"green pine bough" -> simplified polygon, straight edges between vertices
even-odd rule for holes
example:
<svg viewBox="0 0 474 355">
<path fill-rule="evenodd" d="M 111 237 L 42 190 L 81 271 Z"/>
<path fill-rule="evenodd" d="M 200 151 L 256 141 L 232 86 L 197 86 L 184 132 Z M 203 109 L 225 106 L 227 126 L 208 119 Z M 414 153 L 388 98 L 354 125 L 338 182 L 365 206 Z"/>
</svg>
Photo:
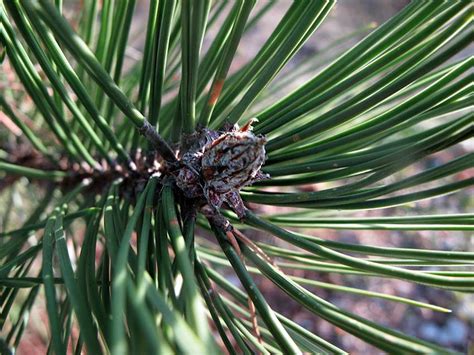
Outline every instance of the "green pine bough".
<svg viewBox="0 0 474 355">
<path fill-rule="evenodd" d="M 474 158 L 465 145 L 472 136 L 472 60 L 468 53 L 472 15 L 469 1 L 413 1 L 380 26 L 366 26 L 336 40 L 322 52 L 301 60 L 296 56 L 333 10 L 334 1 L 289 2 L 286 11 L 254 57 L 236 70 L 230 69 L 238 52 L 244 49 L 262 18 L 269 15 L 275 3 L 174 0 L 150 1 L 146 19 L 137 17 L 135 0 L 84 1 L 70 6 L 48 0 L 29 1 L 7 0 L 0 5 L 1 114 L 0 149 L 0 202 L 3 207 L 0 214 L 0 352 L 13 354 L 25 342 L 32 315 L 42 303 L 46 313 L 47 347 L 51 353 L 177 353 L 196 354 L 345 353 L 343 342 L 332 342 L 296 323 L 284 308 L 273 307 L 268 283 L 313 316 L 383 351 L 397 353 L 453 353 L 464 348 L 447 348 L 393 329 L 376 319 L 366 319 L 317 295 L 318 290 L 362 298 L 457 315 L 456 310 L 434 302 L 354 287 L 349 278 L 398 280 L 461 296 L 474 291 L 474 254 L 468 246 L 474 223 L 472 204 L 465 196 L 474 183 L 471 175 Z M 326 238 L 330 230 L 361 230 L 381 238 L 403 232 L 415 247 L 370 245 Z M 419 241 L 421 230 L 437 239 L 467 238 L 454 249 L 429 248 Z M 428 207 L 427 202 L 447 195 L 456 201 L 456 211 Z M 135 37 L 134 24 L 146 32 L 139 57 L 127 51 Z M 277 99 L 274 95 L 296 80 L 305 83 Z M 364 37 L 350 49 L 340 50 L 341 44 L 364 33 Z M 326 274 L 338 275 L 338 284 L 317 279 Z M 299 68 L 288 69 L 288 62 L 299 60 Z"/>
</svg>

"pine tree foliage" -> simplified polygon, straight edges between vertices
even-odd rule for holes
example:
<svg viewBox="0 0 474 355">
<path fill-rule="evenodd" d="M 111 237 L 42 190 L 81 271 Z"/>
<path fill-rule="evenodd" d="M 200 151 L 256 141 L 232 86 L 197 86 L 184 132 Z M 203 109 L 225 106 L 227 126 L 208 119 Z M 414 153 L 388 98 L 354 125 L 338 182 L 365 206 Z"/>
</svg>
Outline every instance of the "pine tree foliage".
<svg viewBox="0 0 474 355">
<path fill-rule="evenodd" d="M 252 39 L 246 36 L 275 3 L 256 6 L 256 1 L 150 0 L 142 56 L 131 59 L 126 51 L 134 36 L 135 0 L 85 0 L 70 6 L 51 0 L 26 1 L 6 0 L 0 6 L 2 130 L 0 134 L 0 188 L 5 204 L 1 207 L 0 254 L 1 350 L 11 354 L 21 342 L 35 306 L 40 302 L 46 308 L 49 349 L 51 353 L 200 353 L 342 353 L 346 352 L 271 307 L 261 286 L 264 279 L 310 313 L 388 353 L 443 353 L 451 351 L 369 320 L 333 304 L 313 292 L 319 288 L 444 312 L 448 309 L 418 300 L 295 276 L 295 270 L 376 278 L 392 278 L 459 293 L 474 292 L 474 253 L 466 250 L 382 247 L 324 238 L 327 230 L 430 231 L 439 239 L 449 233 L 472 234 L 474 214 L 432 213 L 417 202 L 466 191 L 474 182 L 468 170 L 473 168 L 474 156 L 462 147 L 472 135 L 472 59 L 464 53 L 472 41 L 472 6 L 469 1 L 413 1 L 351 48 L 341 52 L 336 44 L 279 76 L 310 37 L 318 35 L 318 29 L 335 5 L 333 1 L 294 1 L 255 56 L 237 70 L 231 68 L 239 46 Z M 267 158 L 262 171 L 271 176 L 239 191 L 248 208 L 241 219 L 225 203 L 218 214 L 208 215 L 201 200 L 186 197 L 174 179 L 182 167 L 181 154 L 195 132 L 211 132 L 236 124 L 242 126 L 255 116 L 254 133 L 265 135 Z M 311 72 L 308 81 L 276 100 L 275 93 Z M 448 151 L 455 158 L 432 160 Z M 225 275 L 236 275 L 239 285 Z M 8 207 L 16 199 L 20 208 Z"/>
</svg>

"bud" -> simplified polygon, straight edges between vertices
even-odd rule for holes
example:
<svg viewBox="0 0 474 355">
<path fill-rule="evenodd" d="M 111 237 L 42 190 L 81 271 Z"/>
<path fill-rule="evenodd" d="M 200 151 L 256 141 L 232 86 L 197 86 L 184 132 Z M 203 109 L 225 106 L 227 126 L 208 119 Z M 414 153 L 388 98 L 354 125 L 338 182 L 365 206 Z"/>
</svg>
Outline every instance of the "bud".
<svg viewBox="0 0 474 355">
<path fill-rule="evenodd" d="M 177 184 L 187 197 L 197 197 L 197 195 L 203 195 L 209 204 L 218 210 L 225 201 L 240 217 L 244 216 L 245 208 L 239 194 L 239 190 L 243 187 L 251 184 L 257 180 L 268 178 L 269 176 L 262 173 L 260 169 L 265 160 L 265 148 L 266 138 L 261 135 L 255 135 L 251 130 L 252 120 L 240 129 L 236 126 L 232 127 L 230 131 L 224 132 L 219 135 L 216 131 L 201 130 L 201 137 L 197 136 L 195 142 L 200 142 L 184 155 L 181 161 L 183 166 L 177 177 Z"/>
<path fill-rule="evenodd" d="M 266 139 L 262 136 L 255 136 L 252 132 L 248 131 L 244 132 L 237 131 L 225 133 L 205 147 L 202 159 L 202 173 L 206 184 L 213 188 L 215 192 L 224 193 L 234 189 L 239 189 L 252 183 L 265 160 L 265 147 Z"/>
</svg>

